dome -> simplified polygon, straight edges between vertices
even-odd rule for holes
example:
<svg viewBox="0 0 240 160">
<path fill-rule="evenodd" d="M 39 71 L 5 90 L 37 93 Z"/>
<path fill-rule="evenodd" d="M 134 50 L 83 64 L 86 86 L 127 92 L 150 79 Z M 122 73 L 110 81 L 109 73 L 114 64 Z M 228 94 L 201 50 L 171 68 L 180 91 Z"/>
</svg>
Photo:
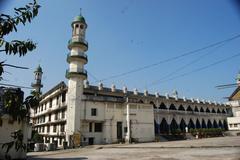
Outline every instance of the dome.
<svg viewBox="0 0 240 160">
<path fill-rule="evenodd" d="M 85 18 L 81 15 L 79 15 L 75 17 L 72 23 L 72 24 L 78 22 L 86 24 Z"/>
<path fill-rule="evenodd" d="M 35 71 L 36 72 L 41 72 L 42 74 L 42 69 L 40 65 L 39 64 Z"/>
</svg>

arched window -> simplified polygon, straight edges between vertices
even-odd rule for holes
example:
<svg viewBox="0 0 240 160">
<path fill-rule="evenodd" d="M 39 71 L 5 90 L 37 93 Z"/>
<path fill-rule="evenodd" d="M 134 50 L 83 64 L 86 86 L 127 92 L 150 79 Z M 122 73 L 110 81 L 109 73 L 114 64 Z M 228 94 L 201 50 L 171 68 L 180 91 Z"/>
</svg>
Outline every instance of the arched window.
<svg viewBox="0 0 240 160">
<path fill-rule="evenodd" d="M 185 111 L 184 107 L 181 105 L 180 105 L 178 109 L 180 111 Z"/>
<path fill-rule="evenodd" d="M 224 108 L 222 111 L 223 114 L 226 114 L 226 112 Z"/>
<path fill-rule="evenodd" d="M 171 121 L 170 127 L 171 133 L 177 132 L 175 131 L 178 129 L 178 125 L 175 119 L 173 117 L 172 123 Z"/>
<path fill-rule="evenodd" d="M 206 124 L 204 119 L 202 119 L 202 128 L 207 128 Z"/>
<path fill-rule="evenodd" d="M 194 111 L 197 112 L 199 112 L 198 107 L 196 105 Z"/>
<path fill-rule="evenodd" d="M 217 112 L 217 113 L 221 113 L 220 109 L 218 107 Z"/>
<path fill-rule="evenodd" d="M 215 109 L 213 107 L 212 112 L 212 113 L 216 113 Z"/>
<path fill-rule="evenodd" d="M 210 113 L 210 111 L 207 107 L 206 112 L 209 113 Z"/>
<path fill-rule="evenodd" d="M 156 104 L 155 106 L 154 102 L 151 101 L 150 104 L 152 104 L 153 108 L 156 109 L 157 109 Z"/>
<path fill-rule="evenodd" d="M 212 128 L 212 124 L 210 120 L 208 120 L 207 125 L 208 128 Z"/>
<path fill-rule="evenodd" d="M 186 124 L 183 118 L 180 123 L 180 129 L 181 131 L 185 131 Z"/>
<path fill-rule="evenodd" d="M 193 111 L 193 110 L 190 105 L 187 107 L 187 111 Z"/>
<path fill-rule="evenodd" d="M 160 133 L 163 134 L 168 134 L 169 132 L 169 126 L 165 118 L 163 118 L 160 124 Z"/>
<path fill-rule="evenodd" d="M 201 125 L 198 119 L 196 121 L 196 127 L 197 129 L 201 128 Z"/>
<path fill-rule="evenodd" d="M 167 109 L 166 105 L 162 102 L 160 105 L 159 109 Z"/>
<path fill-rule="evenodd" d="M 204 112 L 204 110 L 201 106 L 200 111 L 200 112 Z"/>
<path fill-rule="evenodd" d="M 189 121 L 188 128 L 191 129 L 195 129 L 195 126 L 191 118 Z"/>
<path fill-rule="evenodd" d="M 169 108 L 169 110 L 177 110 L 174 104 L 171 104 Z"/>
<path fill-rule="evenodd" d="M 214 119 L 213 126 L 214 128 L 218 128 L 218 125 L 216 121 Z"/>
</svg>

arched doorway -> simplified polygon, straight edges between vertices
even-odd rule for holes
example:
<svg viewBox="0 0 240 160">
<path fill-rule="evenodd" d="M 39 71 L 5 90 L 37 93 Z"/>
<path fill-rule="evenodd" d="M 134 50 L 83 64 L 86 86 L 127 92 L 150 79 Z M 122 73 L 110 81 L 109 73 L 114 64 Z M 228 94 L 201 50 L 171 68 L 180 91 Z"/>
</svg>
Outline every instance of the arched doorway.
<svg viewBox="0 0 240 160">
<path fill-rule="evenodd" d="M 228 125 L 226 120 L 224 120 L 223 125 L 225 130 L 228 130 Z"/>
<path fill-rule="evenodd" d="M 212 124 L 210 120 L 208 120 L 207 124 L 207 128 L 212 128 Z"/>
<path fill-rule="evenodd" d="M 170 125 L 170 129 L 171 133 L 175 133 L 178 128 L 178 125 L 175 119 L 173 117 L 173 119 Z"/>
<path fill-rule="evenodd" d="M 194 123 L 192 119 L 190 119 L 188 125 L 188 129 L 195 129 L 195 127 Z"/>
<path fill-rule="evenodd" d="M 183 118 L 180 123 L 180 130 L 184 132 L 185 130 L 186 125 L 187 126 Z"/>
<path fill-rule="evenodd" d="M 196 121 L 196 127 L 197 129 L 201 128 L 201 125 L 198 119 Z"/>
<path fill-rule="evenodd" d="M 207 126 L 204 119 L 202 119 L 202 128 L 207 128 Z"/>
<path fill-rule="evenodd" d="M 218 128 L 218 125 L 216 121 L 214 119 L 213 126 L 214 128 Z"/>
<path fill-rule="evenodd" d="M 220 128 L 223 128 L 223 125 L 220 119 L 218 124 Z"/>
<path fill-rule="evenodd" d="M 160 133 L 163 134 L 168 134 L 169 132 L 169 124 L 168 126 L 167 122 L 165 118 L 163 118 L 160 124 Z"/>
</svg>

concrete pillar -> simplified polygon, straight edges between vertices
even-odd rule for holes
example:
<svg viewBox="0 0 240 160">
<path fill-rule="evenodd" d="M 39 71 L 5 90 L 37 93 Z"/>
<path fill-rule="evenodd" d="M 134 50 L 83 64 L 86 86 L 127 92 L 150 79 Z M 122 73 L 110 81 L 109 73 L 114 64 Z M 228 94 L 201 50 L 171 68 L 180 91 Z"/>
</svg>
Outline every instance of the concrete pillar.
<svg viewBox="0 0 240 160">
<path fill-rule="evenodd" d="M 127 104 L 126 109 L 126 115 L 127 129 L 126 138 L 126 142 L 131 143 L 131 138 L 130 123 L 130 106 L 131 105 Z"/>
</svg>

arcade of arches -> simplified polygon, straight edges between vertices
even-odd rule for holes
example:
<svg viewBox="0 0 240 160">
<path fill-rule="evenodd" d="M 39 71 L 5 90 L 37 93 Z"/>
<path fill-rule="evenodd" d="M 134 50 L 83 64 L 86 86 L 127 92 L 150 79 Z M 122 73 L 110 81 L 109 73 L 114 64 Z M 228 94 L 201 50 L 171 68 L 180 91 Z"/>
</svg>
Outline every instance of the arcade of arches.
<svg viewBox="0 0 240 160">
<path fill-rule="evenodd" d="M 155 121 L 154 119 L 155 129 L 155 134 L 168 134 L 178 129 L 184 132 L 188 129 L 213 128 L 218 128 L 227 129 L 227 124 L 226 117 L 228 116 L 228 112 L 227 108 L 220 106 L 212 105 L 214 106 L 204 105 L 202 104 L 201 106 L 192 104 L 185 104 L 171 103 L 167 103 L 161 102 L 160 105 L 155 105 L 152 101 L 151 104 L 153 104 L 154 108 L 154 115 Z"/>
</svg>

